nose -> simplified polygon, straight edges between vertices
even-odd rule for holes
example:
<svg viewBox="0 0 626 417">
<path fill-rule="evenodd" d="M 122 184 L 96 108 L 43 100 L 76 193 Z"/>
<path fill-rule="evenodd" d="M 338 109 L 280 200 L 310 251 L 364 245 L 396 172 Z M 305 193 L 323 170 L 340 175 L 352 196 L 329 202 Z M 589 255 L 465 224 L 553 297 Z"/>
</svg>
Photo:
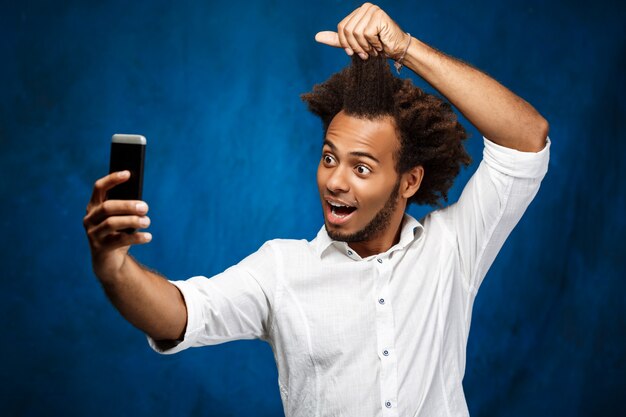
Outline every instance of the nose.
<svg viewBox="0 0 626 417">
<path fill-rule="evenodd" d="M 326 186 L 329 191 L 335 194 L 348 192 L 350 188 L 348 181 L 346 177 L 347 174 L 344 169 L 340 166 L 339 166 L 332 170 L 332 171 L 326 182 Z"/>
</svg>

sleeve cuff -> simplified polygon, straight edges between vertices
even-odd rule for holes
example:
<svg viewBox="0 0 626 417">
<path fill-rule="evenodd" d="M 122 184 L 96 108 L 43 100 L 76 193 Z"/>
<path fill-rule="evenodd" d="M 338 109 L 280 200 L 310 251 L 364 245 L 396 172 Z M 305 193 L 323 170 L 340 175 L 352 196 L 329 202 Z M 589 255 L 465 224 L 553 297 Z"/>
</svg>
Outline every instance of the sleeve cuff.
<svg viewBox="0 0 626 417">
<path fill-rule="evenodd" d="M 519 178 L 542 178 L 547 173 L 549 158 L 549 152 L 551 141 L 547 136 L 545 146 L 540 152 L 523 152 L 496 144 L 483 136 L 484 142 L 483 160 L 490 166 L 500 172 L 507 175 Z"/>
<path fill-rule="evenodd" d="M 202 327 L 201 312 L 199 309 L 200 303 L 197 302 L 197 291 L 195 287 L 192 283 L 194 279 L 207 279 L 204 277 L 195 277 L 187 281 L 169 281 L 179 289 L 183 296 L 186 305 L 187 313 L 187 323 L 183 341 L 157 341 L 146 334 L 148 342 L 151 348 L 158 353 L 163 354 L 173 354 L 181 351 L 193 346 Z"/>
</svg>

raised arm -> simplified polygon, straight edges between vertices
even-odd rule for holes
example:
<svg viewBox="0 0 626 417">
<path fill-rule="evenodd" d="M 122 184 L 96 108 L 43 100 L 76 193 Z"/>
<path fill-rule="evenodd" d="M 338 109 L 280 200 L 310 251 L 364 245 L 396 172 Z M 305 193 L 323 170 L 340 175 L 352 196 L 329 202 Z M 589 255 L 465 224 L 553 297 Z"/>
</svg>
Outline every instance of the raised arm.
<svg viewBox="0 0 626 417">
<path fill-rule="evenodd" d="M 152 236 L 146 232 L 138 232 L 131 234 L 120 231 L 129 228 L 147 228 L 150 222 L 147 216 L 148 206 L 142 201 L 105 200 L 106 191 L 130 178 L 128 171 L 108 175 L 97 181 L 83 221 L 91 249 L 93 269 L 111 302 L 129 322 L 156 340 L 172 340 L 181 339 L 184 334 L 187 318 L 186 305 L 180 292 L 175 286 L 159 275 L 148 270 L 137 263 L 128 253 L 130 245 L 148 243 Z"/>
<path fill-rule="evenodd" d="M 492 78 L 478 70 L 425 44 L 418 39 L 410 37 L 379 7 L 370 3 L 365 3 L 341 21 L 338 25 L 337 32 L 326 31 L 317 33 L 316 41 L 344 49 L 349 56 L 356 52 L 364 60 L 370 55 L 384 54 L 411 69 L 441 93 L 486 137 L 499 145 L 525 152 L 537 152 L 543 149 L 548 132 L 548 123 L 531 105 Z"/>
</svg>

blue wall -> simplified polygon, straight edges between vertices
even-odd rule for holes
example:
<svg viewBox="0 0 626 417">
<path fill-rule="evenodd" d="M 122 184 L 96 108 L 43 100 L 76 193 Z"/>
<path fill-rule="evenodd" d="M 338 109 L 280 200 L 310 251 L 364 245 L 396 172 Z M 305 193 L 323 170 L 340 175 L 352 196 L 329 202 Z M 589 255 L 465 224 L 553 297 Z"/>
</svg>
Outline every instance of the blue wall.
<svg viewBox="0 0 626 417">
<path fill-rule="evenodd" d="M 321 135 L 320 122 L 308 114 L 297 96 L 349 62 L 341 52 L 313 43 L 316 31 L 330 28 L 360 3 L 327 0 L 303 3 L 283 0 L 214 2 L 206 1 L 32 1 L 0 5 L 0 78 L 3 84 L 0 105 L 0 212 L 3 273 L 0 318 L 3 340 L 0 346 L 2 389 L 0 395 L 3 415 L 271 416 L 282 415 L 271 348 L 260 341 L 244 341 L 163 357 L 150 351 L 142 334 L 127 324 L 109 304 L 91 270 L 88 247 L 81 222 L 93 182 L 108 171 L 109 138 L 114 132 L 142 133 L 149 139 L 144 195 L 151 207 L 153 243 L 131 250 L 138 259 L 173 279 L 222 271 L 272 238 L 313 238 L 322 221 L 314 180 Z M 466 394 L 472 416 L 602 416 L 619 414 L 626 386 L 625 355 L 625 203 L 626 147 L 621 123 L 625 118 L 624 75 L 626 65 L 625 6 L 606 0 L 593 2 L 480 0 L 472 2 L 446 1 L 388 1 L 380 4 L 408 31 L 436 47 L 482 68 L 534 105 L 551 122 L 552 156 L 549 173 L 539 194 L 499 255 L 476 300 L 465 381 Z M 481 138 L 473 128 L 469 148 L 476 161 L 480 160 Z M 452 194 L 454 201 L 477 164 L 461 174 Z M 426 209 L 411 209 L 419 217 Z"/>
</svg>

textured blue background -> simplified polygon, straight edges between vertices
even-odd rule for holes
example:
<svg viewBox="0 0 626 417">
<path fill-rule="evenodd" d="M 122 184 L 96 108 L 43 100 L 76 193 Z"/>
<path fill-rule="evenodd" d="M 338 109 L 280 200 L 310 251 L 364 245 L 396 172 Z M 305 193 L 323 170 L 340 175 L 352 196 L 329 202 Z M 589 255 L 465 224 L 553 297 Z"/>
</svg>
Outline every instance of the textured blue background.
<svg viewBox="0 0 626 417">
<path fill-rule="evenodd" d="M 142 334 L 126 323 L 108 303 L 91 271 L 88 249 L 81 222 L 93 182 L 108 171 L 109 138 L 114 132 L 142 133 L 149 139 L 144 194 L 151 207 L 153 243 L 132 250 L 140 260 L 173 279 L 220 272 L 272 238 L 313 238 L 322 221 L 314 180 L 322 127 L 297 97 L 349 62 L 341 52 L 313 43 L 316 31 L 330 28 L 360 3 L 324 0 L 319 2 L 265 1 L 40 1 L 34 0 L 0 5 L 0 78 L 2 82 L 0 121 L 0 163 L 2 290 L 0 306 L 2 415 L 265 416 L 283 415 L 270 346 L 258 341 L 242 341 L 165 357 L 150 351 Z M 407 30 L 436 47 L 482 68 L 533 104 L 551 122 L 552 154 L 549 173 L 539 194 L 499 255 L 476 300 L 464 385 L 472 416 L 604 416 L 620 414 L 625 384 L 625 203 L 626 149 L 624 133 L 626 45 L 623 2 L 461 1 L 388 1 L 380 4 Z M 468 147 L 477 162 L 483 145 L 474 128 Z M 451 195 L 454 201 L 477 163 L 461 174 Z M 418 217 L 427 210 L 411 209 Z"/>
</svg>

